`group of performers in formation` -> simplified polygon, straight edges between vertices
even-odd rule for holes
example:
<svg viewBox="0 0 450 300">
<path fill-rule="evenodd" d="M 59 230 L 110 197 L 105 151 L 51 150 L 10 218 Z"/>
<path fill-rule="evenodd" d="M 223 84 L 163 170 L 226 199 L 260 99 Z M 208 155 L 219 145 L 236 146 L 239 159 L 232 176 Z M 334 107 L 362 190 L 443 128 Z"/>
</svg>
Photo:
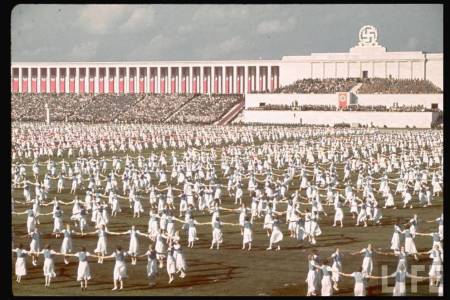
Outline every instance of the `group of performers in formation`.
<svg viewBox="0 0 450 300">
<path fill-rule="evenodd" d="M 26 215 L 27 235 L 31 241 L 28 250 L 21 244 L 15 246 L 16 261 L 15 270 L 18 284 L 27 273 L 26 258 L 31 257 L 33 266 L 37 266 L 39 255 L 44 257 L 43 271 L 47 288 L 55 276 L 55 256 L 62 256 L 67 265 L 72 256 L 78 260 L 77 280 L 82 290 L 86 290 L 91 277 L 89 261 L 93 257 L 101 265 L 105 259 L 114 259 L 113 290 L 122 289 L 127 276 L 127 261 L 136 266 L 138 259 L 147 258 L 147 273 L 152 287 L 164 263 L 171 284 L 177 274 L 182 278 L 186 277 L 187 266 L 181 240 L 191 249 L 196 245 L 198 226 L 210 226 L 212 233 L 210 249 L 219 249 L 224 240 L 222 226 L 239 226 L 242 239 L 242 250 L 251 251 L 254 226 L 261 224 L 268 237 L 268 250 L 280 251 L 284 236 L 282 225 L 287 224 L 288 237 L 315 245 L 322 232 L 319 223 L 323 215 L 328 215 L 323 206 L 334 207 L 333 227 L 344 226 L 344 209 L 350 211 L 353 226 L 375 226 L 382 223 L 383 210 L 431 206 L 442 191 L 442 133 L 428 132 L 371 132 L 367 135 L 355 134 L 360 131 L 299 130 L 301 134 L 285 129 L 258 130 L 253 128 L 246 133 L 241 132 L 234 138 L 216 128 L 215 136 L 226 142 L 219 156 L 215 149 L 199 150 L 192 147 L 217 145 L 203 133 L 193 137 L 183 136 L 180 129 L 168 139 L 152 135 L 150 144 L 156 149 L 174 147 L 169 156 L 162 150 L 159 155 L 152 153 L 146 158 L 140 154 L 150 148 L 143 133 L 133 135 L 134 139 L 120 137 L 108 143 L 101 139 L 92 139 L 92 132 L 82 135 L 72 128 L 71 141 L 56 130 L 44 135 L 31 132 L 29 140 L 23 139 L 27 131 L 13 130 L 19 141 L 13 146 L 12 189 L 22 189 L 23 196 L 12 200 L 12 215 Z M 436 222 L 436 231 L 427 233 L 418 231 L 419 217 L 415 214 L 407 223 L 395 223 L 389 251 L 374 250 L 371 245 L 350 255 L 363 254 L 362 267 L 351 274 L 342 272 L 342 254 L 338 248 L 329 258 L 321 259 L 316 251 L 308 255 L 307 295 L 329 295 L 338 290 L 341 277 L 354 277 L 354 295 L 364 295 L 368 279 L 395 278 L 394 295 L 404 295 L 406 277 L 429 280 L 431 286 L 438 286 L 441 294 L 443 283 L 443 215 L 423 222 Z M 149 215 L 147 231 L 143 232 L 134 227 L 122 232 L 109 231 L 108 226 L 124 211 L 123 206 L 129 206 L 133 219 Z M 374 254 L 398 256 L 399 261 L 395 273 L 384 276 L 372 276 Z M 51 215 L 55 221 L 51 235 L 62 240 L 60 251 L 56 251 L 48 244 L 42 248 L 39 216 Z M 428 278 L 408 273 L 407 257 L 411 256 L 417 260 L 420 255 L 429 255 L 432 261 Z M 98 235 L 97 247 L 91 252 L 81 245 L 75 253 L 71 237 Z M 108 235 L 125 235 L 129 237 L 128 252 L 120 246 L 108 255 Z M 432 244 L 430 251 L 418 252 L 415 245 L 416 236 L 431 236 Z M 139 254 L 139 235 L 150 240 L 147 253 Z M 211 222 L 199 223 L 194 216 L 211 213 Z M 58 200 L 58 194 L 72 193 L 75 200 L 68 202 Z M 222 216 L 236 213 L 236 222 L 224 222 Z M 66 217 L 62 207 L 72 205 L 71 215 Z M 30 206 L 24 211 L 15 211 L 16 204 Z M 42 146 L 42 135 L 51 141 Z M 111 160 L 100 155 L 112 154 Z M 219 184 L 220 176 L 226 184 Z M 56 193 L 52 200 L 48 193 Z M 43 212 L 50 205 L 51 211 Z M 256 140 L 268 142 L 257 144 Z M 298 177 L 298 185 L 293 184 Z M 280 142 L 293 139 L 297 141 Z M 24 162 L 33 158 L 31 163 Z"/>
</svg>

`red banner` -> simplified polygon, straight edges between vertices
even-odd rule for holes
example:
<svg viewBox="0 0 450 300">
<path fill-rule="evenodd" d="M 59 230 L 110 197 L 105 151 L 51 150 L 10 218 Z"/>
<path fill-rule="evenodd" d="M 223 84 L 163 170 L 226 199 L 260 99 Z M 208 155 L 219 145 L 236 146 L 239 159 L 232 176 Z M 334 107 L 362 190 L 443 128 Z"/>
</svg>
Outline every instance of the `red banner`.
<svg viewBox="0 0 450 300">
<path fill-rule="evenodd" d="M 94 87 L 95 89 L 94 82 L 94 77 L 89 77 L 89 93 L 92 94 L 94 93 Z"/>
<path fill-rule="evenodd" d="M 247 92 L 249 93 L 253 91 L 252 88 L 252 82 L 250 74 L 248 77 L 248 88 Z"/>
<path fill-rule="evenodd" d="M 197 93 L 197 84 L 196 77 L 194 77 L 192 81 L 192 93 L 195 93 L 193 94 Z"/>
<path fill-rule="evenodd" d="M 155 93 L 155 82 L 153 76 L 150 80 L 150 93 Z"/>
<path fill-rule="evenodd" d="M 270 80 L 271 81 L 270 84 L 270 91 L 274 91 L 274 79 L 272 76 Z"/>
<path fill-rule="evenodd" d="M 85 93 L 85 79 L 80 77 L 79 82 L 79 93 Z"/>
<path fill-rule="evenodd" d="M 176 90 L 175 78 L 172 78 L 171 81 L 171 93 L 174 94 Z"/>
<path fill-rule="evenodd" d="M 134 77 L 130 77 L 129 80 L 129 93 L 134 94 L 135 90 L 134 79 Z"/>
<path fill-rule="evenodd" d="M 124 79 L 125 78 L 121 77 L 119 79 L 119 93 L 122 93 L 120 94 L 124 93 Z"/>
<path fill-rule="evenodd" d="M 347 98 L 347 93 L 343 92 L 339 93 L 338 94 L 338 104 L 339 108 L 346 108 L 348 104 L 347 103 L 348 99 Z"/>
<path fill-rule="evenodd" d="M 203 93 L 208 93 L 208 82 L 206 78 L 204 78 L 203 81 Z"/>
<path fill-rule="evenodd" d="M 230 91 L 229 78 L 227 75 L 225 85 L 225 93 L 228 94 L 230 93 Z"/>
<path fill-rule="evenodd" d="M 75 79 L 74 77 L 70 77 L 69 80 L 69 93 L 75 93 Z"/>
<path fill-rule="evenodd" d="M 144 77 L 140 77 L 139 82 L 139 92 L 141 93 L 145 93 L 145 79 Z"/>
<path fill-rule="evenodd" d="M 41 78 L 41 85 L 40 92 L 42 93 L 46 93 L 47 91 L 47 89 L 46 78 Z"/>
<path fill-rule="evenodd" d="M 14 93 L 18 93 L 19 91 L 19 79 L 17 78 L 13 78 L 12 83 L 12 92 Z"/>
<path fill-rule="evenodd" d="M 109 80 L 109 91 L 107 91 L 111 94 L 113 94 L 115 92 L 114 85 L 114 77 L 110 77 Z"/>
<path fill-rule="evenodd" d="M 56 79 L 55 77 L 51 77 L 50 80 L 50 92 L 52 93 L 56 93 Z"/>
<path fill-rule="evenodd" d="M 236 83 L 237 87 L 236 85 L 237 94 L 240 94 L 241 93 L 240 88 L 241 87 L 240 84 L 240 77 L 238 74 L 236 81 L 237 81 Z"/>
<path fill-rule="evenodd" d="M 24 77 L 22 80 L 22 93 L 28 93 L 28 78 Z"/>
<path fill-rule="evenodd" d="M 182 91 L 180 92 L 185 93 L 186 93 L 186 77 L 183 77 L 182 82 L 181 89 Z"/>
<path fill-rule="evenodd" d="M 32 77 L 31 84 L 31 92 L 33 93 L 37 93 L 37 81 L 36 77 Z"/>
<path fill-rule="evenodd" d="M 101 76 L 100 75 L 98 83 L 99 89 L 99 93 L 102 94 L 104 93 L 104 78 L 105 77 Z"/>
<path fill-rule="evenodd" d="M 161 78 L 160 81 L 160 92 L 161 94 L 165 94 L 165 78 Z"/>
<path fill-rule="evenodd" d="M 263 81 L 262 77 L 260 77 L 259 82 L 259 86 L 257 90 L 260 92 L 263 90 Z"/>
<path fill-rule="evenodd" d="M 218 79 L 219 78 L 215 77 L 214 82 L 214 93 L 216 93 L 217 95 L 218 91 Z"/>
<path fill-rule="evenodd" d="M 59 91 L 61 93 L 65 93 L 65 76 L 61 77 L 60 76 Z"/>
</svg>

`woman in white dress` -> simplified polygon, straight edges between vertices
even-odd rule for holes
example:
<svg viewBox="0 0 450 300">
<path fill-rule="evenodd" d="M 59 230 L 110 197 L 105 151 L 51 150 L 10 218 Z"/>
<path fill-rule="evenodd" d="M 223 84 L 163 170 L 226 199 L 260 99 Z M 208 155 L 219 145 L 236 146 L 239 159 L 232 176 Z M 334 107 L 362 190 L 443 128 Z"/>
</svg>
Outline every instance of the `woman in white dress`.
<svg viewBox="0 0 450 300">
<path fill-rule="evenodd" d="M 140 197 L 136 195 L 134 199 L 133 208 L 133 218 L 138 218 L 140 217 L 140 213 L 145 211 L 144 210 L 142 204 L 140 200 Z"/>
<path fill-rule="evenodd" d="M 15 268 L 16 282 L 18 283 L 22 282 L 21 281 L 22 276 L 26 276 L 27 275 L 26 262 L 26 256 L 27 256 L 29 252 L 24 249 L 22 244 L 19 244 L 17 248 L 11 251 L 16 253 L 16 259 Z"/>
<path fill-rule="evenodd" d="M 52 250 L 50 245 L 46 245 L 43 250 L 35 254 L 41 254 L 43 255 L 45 259 L 44 260 L 43 271 L 45 279 L 45 287 L 50 287 L 51 279 L 55 277 L 56 277 L 56 275 L 54 267 L 54 256 L 57 255 L 63 255 L 59 253 L 58 253 L 53 250 Z"/>
<path fill-rule="evenodd" d="M 215 221 L 212 224 L 213 229 L 212 232 L 212 240 L 211 244 L 210 249 L 213 249 L 215 244 L 216 244 L 216 249 L 219 250 L 220 244 L 223 243 L 223 235 L 221 227 L 222 227 L 223 222 L 220 221 L 219 217 L 216 217 Z"/>
<path fill-rule="evenodd" d="M 194 220 L 193 216 L 190 216 L 190 217 L 187 223 L 186 223 L 188 231 L 188 246 L 189 248 L 193 248 L 194 244 L 195 241 L 198 240 L 197 233 L 196 225 L 200 224 L 195 220 Z"/>
<path fill-rule="evenodd" d="M 178 241 L 174 241 L 173 246 L 173 255 L 175 260 L 177 273 L 180 273 L 179 277 L 183 279 L 186 275 L 186 268 L 187 270 L 186 262 L 183 251 L 179 242 Z"/>
<path fill-rule="evenodd" d="M 318 269 L 322 272 L 321 287 L 321 296 L 332 296 L 333 291 L 332 284 L 331 276 L 332 274 L 332 269 L 333 268 L 328 265 L 328 261 L 326 258 L 322 263 L 321 265 L 317 265 L 313 260 L 312 264 L 313 266 Z"/>
<path fill-rule="evenodd" d="M 332 267 L 332 274 L 333 288 L 337 291 L 339 290 L 338 286 L 340 278 L 339 275 L 339 273 L 342 269 L 342 259 L 343 255 L 340 253 L 339 248 L 336 248 L 334 253 L 331 256 L 332 262 L 333 260 Z"/>
<path fill-rule="evenodd" d="M 130 238 L 128 254 L 131 256 L 131 263 L 132 265 L 136 265 L 137 258 L 139 249 L 139 244 L 138 235 L 148 237 L 148 235 L 142 233 L 138 230 L 135 229 L 135 225 L 132 225 L 132 229 L 124 232 L 117 233 L 123 235 L 129 234 Z"/>
<path fill-rule="evenodd" d="M 396 209 L 395 202 L 394 203 L 394 198 L 391 192 L 388 192 L 386 196 L 385 204 L 383 208 L 394 207 L 392 208 Z"/>
<path fill-rule="evenodd" d="M 30 253 L 32 257 L 32 262 L 33 266 L 36 266 L 37 264 L 37 258 L 38 254 L 40 251 L 40 237 L 41 235 L 37 227 L 36 227 L 32 233 L 28 235 L 31 237 L 30 248 L 29 254 Z"/>
<path fill-rule="evenodd" d="M 346 273 L 339 272 L 340 275 L 347 277 L 353 277 L 355 281 L 354 288 L 354 296 L 366 296 L 366 279 L 372 277 L 363 272 L 363 268 L 361 267 L 360 266 L 358 272 L 354 272 L 350 274 Z"/>
<path fill-rule="evenodd" d="M 272 250 L 272 246 L 274 245 L 278 245 L 277 246 L 276 250 L 279 251 L 281 248 L 279 244 L 283 239 L 283 234 L 280 229 L 279 226 L 280 226 L 280 222 L 276 216 L 275 216 L 272 222 L 271 221 L 272 228 L 270 237 L 269 242 L 269 247 L 265 250 Z"/>
<path fill-rule="evenodd" d="M 403 232 L 402 230 L 402 234 L 404 234 L 405 238 L 405 251 L 407 254 L 414 255 L 414 257 L 417 261 L 418 260 L 417 253 L 418 253 L 416 248 L 413 236 L 410 229 L 410 225 L 407 225 L 406 229 Z"/>
<path fill-rule="evenodd" d="M 434 245 L 433 249 L 432 249 L 428 251 L 419 253 L 420 254 L 429 254 L 429 258 L 433 259 L 432 260 L 432 264 L 430 268 L 429 274 L 429 282 L 430 286 L 434 285 L 437 286 L 439 285 L 439 281 L 442 281 L 443 273 L 443 252 L 439 249 L 438 245 Z"/>
<path fill-rule="evenodd" d="M 58 205 L 53 213 L 54 225 L 53 230 L 53 234 L 54 232 L 56 238 L 59 238 L 59 236 L 63 228 L 63 222 L 62 218 L 63 212 Z"/>
<path fill-rule="evenodd" d="M 88 258 L 91 257 L 96 257 L 96 255 L 93 255 L 86 251 L 86 249 L 83 245 L 80 249 L 80 251 L 74 254 L 70 254 L 67 256 L 69 256 L 77 257 L 79 262 L 77 270 L 77 279 L 80 283 L 81 290 L 84 291 L 88 288 L 87 287 L 88 282 L 91 278 L 90 266 L 89 266 L 88 262 Z"/>
<path fill-rule="evenodd" d="M 362 266 L 362 271 L 363 273 L 368 275 L 369 276 L 371 275 L 373 268 L 373 256 L 374 254 L 372 250 L 372 245 L 370 244 L 368 244 L 367 248 L 365 248 L 359 251 L 352 253 L 351 254 L 351 255 L 355 255 L 361 253 L 365 254 L 364 255 Z"/>
<path fill-rule="evenodd" d="M 343 226 L 343 221 L 344 213 L 343 215 L 342 205 L 340 201 L 338 199 L 337 202 L 334 203 L 335 212 L 334 219 L 333 227 L 336 227 L 337 224 L 335 223 L 340 222 L 341 229 Z"/>
<path fill-rule="evenodd" d="M 171 244 L 169 244 L 169 247 L 167 253 L 166 268 L 169 278 L 169 284 L 173 282 L 174 278 L 174 276 L 176 273 L 176 263 L 175 259 L 173 255 L 174 250 Z"/>
<path fill-rule="evenodd" d="M 152 244 L 150 244 L 148 249 L 146 253 L 138 257 L 147 257 L 147 268 L 146 268 L 148 279 L 149 277 L 149 286 L 153 286 L 157 284 L 156 283 L 155 280 L 158 274 L 158 269 L 157 256 L 156 258 L 157 253 L 156 252 L 153 248 Z"/>
<path fill-rule="evenodd" d="M 244 220 L 244 222 L 243 229 L 244 227 L 243 236 L 243 245 L 242 250 L 246 250 L 245 249 L 246 244 L 248 244 L 248 251 L 251 251 L 251 248 L 253 237 L 252 225 L 248 216 L 246 216 Z"/>
<path fill-rule="evenodd" d="M 314 258 L 312 254 L 311 254 L 309 255 L 308 256 L 308 270 L 307 277 L 305 281 L 306 283 L 307 281 L 307 295 L 305 296 L 316 296 L 316 286 L 315 284 L 316 280 L 317 272 L 314 266 Z"/>
<path fill-rule="evenodd" d="M 117 285 L 118 281 L 120 284 L 120 288 L 118 289 L 122 290 L 123 288 L 123 283 L 126 278 L 128 278 L 127 271 L 126 263 L 125 260 L 128 253 L 123 251 L 121 246 L 117 246 L 115 251 L 110 255 L 104 257 L 105 259 L 110 258 L 115 258 L 115 264 L 114 268 L 113 275 L 114 286 L 112 290 L 117 290 Z"/>
<path fill-rule="evenodd" d="M 64 259 L 64 263 L 66 264 L 70 263 L 69 262 L 66 257 L 66 256 L 72 252 L 72 235 L 75 234 L 76 234 L 71 228 L 70 224 L 66 224 L 66 228 L 61 231 L 61 232 L 63 235 L 63 240 L 61 246 L 60 253 L 65 254 Z"/>
<path fill-rule="evenodd" d="M 399 250 L 400 248 L 401 243 L 400 240 L 400 234 L 403 232 L 398 224 L 398 220 L 397 222 L 394 226 L 394 232 L 392 236 L 390 249 L 393 250 Z"/>
</svg>

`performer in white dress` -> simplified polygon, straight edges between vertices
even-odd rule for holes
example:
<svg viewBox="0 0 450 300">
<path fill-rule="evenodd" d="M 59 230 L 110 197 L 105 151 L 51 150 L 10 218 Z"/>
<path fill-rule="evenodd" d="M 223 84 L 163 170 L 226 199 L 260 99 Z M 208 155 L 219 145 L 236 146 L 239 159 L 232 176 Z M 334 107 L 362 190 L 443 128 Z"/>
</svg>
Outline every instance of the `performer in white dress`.
<svg viewBox="0 0 450 300">
<path fill-rule="evenodd" d="M 401 228 L 400 227 L 397 222 L 394 226 L 394 232 L 391 241 L 391 245 L 390 249 L 395 250 L 399 250 L 400 248 L 401 243 L 400 240 L 400 235 L 402 232 Z"/>
<path fill-rule="evenodd" d="M 305 281 L 306 283 L 307 281 L 307 295 L 305 296 L 316 296 L 316 286 L 315 284 L 316 280 L 317 272 L 314 266 L 315 262 L 314 263 L 314 258 L 312 254 L 311 254 L 309 255 L 308 256 L 308 270 L 307 277 Z"/>
<path fill-rule="evenodd" d="M 15 268 L 16 282 L 20 284 L 22 276 L 26 276 L 27 275 L 26 262 L 26 258 L 29 252 L 24 249 L 22 244 L 19 244 L 17 248 L 11 251 L 16 253 L 16 259 Z"/>
<path fill-rule="evenodd" d="M 173 282 L 174 278 L 174 276 L 176 273 L 176 263 L 173 253 L 174 250 L 171 244 L 169 244 L 169 247 L 167 253 L 166 269 L 169 277 L 169 284 Z"/>
<path fill-rule="evenodd" d="M 243 235 L 243 245 L 242 250 L 246 250 L 245 249 L 246 244 L 248 244 L 248 251 L 251 251 L 251 248 L 253 237 L 252 225 L 248 216 L 246 216 L 244 222 L 243 226 L 244 230 Z"/>
<path fill-rule="evenodd" d="M 70 224 L 66 224 L 66 228 L 61 231 L 61 232 L 63 235 L 63 240 L 61 246 L 60 253 L 65 254 L 70 254 L 72 251 L 72 235 L 76 233 L 71 229 Z M 65 264 L 68 264 L 69 262 L 66 257 L 67 256 L 64 256 L 64 260 Z"/>
<path fill-rule="evenodd" d="M 276 250 L 279 251 L 281 248 L 279 244 L 283 239 L 283 234 L 280 229 L 279 226 L 280 226 L 280 222 L 276 216 L 275 216 L 272 222 L 271 221 L 272 227 L 269 243 L 269 247 L 265 250 L 272 250 L 272 246 L 274 245 L 278 245 L 277 246 Z"/>
<path fill-rule="evenodd" d="M 186 262 L 183 251 L 179 242 L 178 241 L 174 241 L 173 246 L 173 258 L 174 256 L 177 272 L 178 273 L 180 273 L 179 277 L 183 279 L 186 275 L 186 271 L 187 267 Z"/>
<path fill-rule="evenodd" d="M 128 277 L 127 273 L 127 269 L 125 259 L 128 254 L 127 252 L 122 251 L 122 247 L 121 246 L 117 246 L 115 251 L 110 255 L 109 256 L 105 256 L 104 259 L 113 258 L 115 258 L 115 264 L 113 274 L 113 278 L 114 286 L 112 290 L 117 290 L 118 288 L 117 283 L 120 283 L 120 288 L 118 289 L 122 290 L 124 281 Z"/>
<path fill-rule="evenodd" d="M 154 286 L 157 285 L 155 281 L 158 274 L 158 264 L 156 255 L 157 255 L 156 251 L 153 248 L 152 244 L 150 244 L 148 249 L 146 253 L 138 257 L 147 257 L 147 268 L 146 268 L 148 279 L 149 277 L 149 286 Z"/>
<path fill-rule="evenodd" d="M 212 224 L 213 228 L 212 233 L 212 239 L 210 249 L 213 249 L 215 244 L 216 244 L 216 249 L 219 250 L 220 244 L 223 243 L 223 235 L 221 227 L 222 227 L 223 222 L 221 222 L 219 218 L 218 216 Z"/>
<path fill-rule="evenodd" d="M 331 258 L 333 263 L 332 264 L 332 274 L 333 288 L 337 291 L 339 290 L 338 286 L 340 278 L 339 276 L 339 272 L 341 272 L 342 268 L 342 259 L 343 255 L 340 253 L 339 248 L 336 248 L 334 253 L 332 253 Z"/>
<path fill-rule="evenodd" d="M 45 279 L 45 287 L 49 287 L 51 282 L 52 277 L 53 278 L 57 276 L 56 275 L 54 267 L 54 256 L 57 255 L 62 255 L 52 250 L 50 245 L 46 245 L 43 250 L 37 253 L 37 254 L 41 254 L 44 256 L 44 260 L 43 271 Z"/>
<path fill-rule="evenodd" d="M 135 225 L 132 225 L 132 226 L 131 230 L 126 231 L 117 233 L 117 234 L 124 235 L 129 234 L 130 238 L 128 254 L 131 256 L 131 263 L 132 265 L 136 265 L 137 258 L 139 250 L 139 244 L 138 235 L 146 237 L 148 237 L 148 235 L 142 233 L 138 230 L 135 229 Z"/>
<path fill-rule="evenodd" d="M 81 290 L 84 291 L 87 289 L 88 282 L 91 278 L 90 267 L 88 263 L 88 258 L 91 257 L 96 257 L 96 255 L 93 255 L 86 251 L 86 249 L 83 245 L 80 249 L 80 251 L 74 254 L 70 254 L 67 256 L 69 256 L 77 257 L 79 262 L 77 270 L 77 279 L 80 283 Z"/>
<path fill-rule="evenodd" d="M 332 269 L 333 268 L 328 265 L 328 259 L 324 259 L 321 265 L 316 264 L 313 260 L 312 265 L 316 268 L 321 272 L 322 272 L 321 287 L 321 296 L 332 296 L 333 291 L 332 284 L 331 276 L 332 274 Z"/>
<path fill-rule="evenodd" d="M 367 248 L 365 248 L 359 251 L 352 253 L 351 254 L 351 255 L 355 255 L 361 253 L 365 254 L 364 255 L 362 266 L 362 271 L 363 273 L 368 275 L 369 276 L 371 275 L 373 268 L 373 256 L 374 254 L 372 250 L 372 245 L 370 244 L 368 244 Z"/>
</svg>

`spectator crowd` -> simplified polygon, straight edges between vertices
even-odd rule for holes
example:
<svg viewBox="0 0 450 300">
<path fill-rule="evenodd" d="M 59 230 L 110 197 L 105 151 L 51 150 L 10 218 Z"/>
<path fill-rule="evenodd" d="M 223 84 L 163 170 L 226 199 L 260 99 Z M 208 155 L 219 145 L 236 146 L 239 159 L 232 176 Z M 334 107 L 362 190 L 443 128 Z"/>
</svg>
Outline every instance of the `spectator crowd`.
<svg viewBox="0 0 450 300">
<path fill-rule="evenodd" d="M 238 102 L 243 100 L 242 96 L 234 95 L 204 95 L 182 94 L 101 94 L 97 95 L 81 94 L 30 94 L 13 94 L 11 100 L 11 117 L 13 121 L 34 121 L 43 122 L 46 118 L 46 104 L 50 111 L 51 121 L 87 122 L 98 123 L 114 122 L 129 123 L 193 123 L 210 124 L 219 119 Z"/>
</svg>

